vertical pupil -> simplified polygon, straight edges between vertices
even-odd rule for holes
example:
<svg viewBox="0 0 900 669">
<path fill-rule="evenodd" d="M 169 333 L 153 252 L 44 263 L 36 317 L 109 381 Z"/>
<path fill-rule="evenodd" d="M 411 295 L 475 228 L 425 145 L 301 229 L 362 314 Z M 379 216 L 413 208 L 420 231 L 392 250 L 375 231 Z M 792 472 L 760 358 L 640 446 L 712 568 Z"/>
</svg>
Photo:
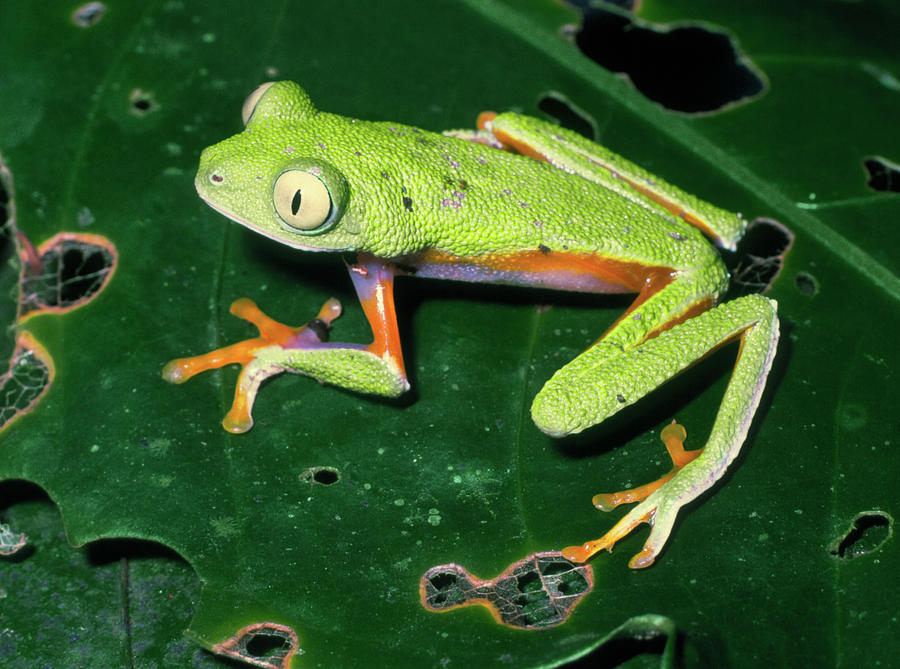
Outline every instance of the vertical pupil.
<svg viewBox="0 0 900 669">
<path fill-rule="evenodd" d="M 293 215 L 297 214 L 300 208 L 302 200 L 302 193 L 301 189 L 297 189 L 292 199 L 291 204 L 291 210 Z"/>
</svg>

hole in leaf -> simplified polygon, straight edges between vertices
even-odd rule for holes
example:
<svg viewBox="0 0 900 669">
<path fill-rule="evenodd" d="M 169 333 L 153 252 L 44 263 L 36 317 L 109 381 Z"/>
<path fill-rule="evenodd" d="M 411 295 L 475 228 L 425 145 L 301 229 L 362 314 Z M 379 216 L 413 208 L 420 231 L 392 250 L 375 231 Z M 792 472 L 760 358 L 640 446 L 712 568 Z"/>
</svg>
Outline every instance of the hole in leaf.
<svg viewBox="0 0 900 669">
<path fill-rule="evenodd" d="M 258 658 L 269 659 L 273 657 L 282 657 L 290 645 L 287 639 L 281 636 L 266 633 L 254 634 L 246 644 L 246 651 L 248 655 L 254 658 Z"/>
<path fill-rule="evenodd" d="M 424 605 L 431 610 L 441 610 L 461 605 L 473 594 L 473 585 L 468 579 L 465 570 L 457 565 L 445 565 L 439 568 L 434 568 L 426 573 L 428 583 L 420 582 L 420 593 L 423 597 L 427 597 L 428 603 Z"/>
<path fill-rule="evenodd" d="M 326 466 L 319 466 L 309 468 L 299 475 L 299 479 L 303 482 L 311 485 L 316 484 L 324 485 L 328 486 L 337 483 L 340 479 L 340 475 L 337 468 Z"/>
<path fill-rule="evenodd" d="M 9 369 L 0 378 L 0 431 L 18 417 L 30 411 L 37 403 L 50 386 L 55 373 L 52 360 L 46 350 L 28 332 L 21 332 L 16 339 L 16 346 L 10 361 Z"/>
<path fill-rule="evenodd" d="M 521 629 L 541 629 L 565 623 L 574 608 L 593 587 L 593 578 L 590 566 L 570 562 L 559 553 L 535 553 L 509 566 L 502 574 L 488 581 L 482 581 L 457 564 L 440 565 L 429 569 L 420 579 L 420 600 L 424 608 L 433 611 L 445 611 L 464 605 L 481 605 L 488 608 L 498 623 Z"/>
<path fill-rule="evenodd" d="M 106 6 L 101 2 L 89 2 L 75 9 L 72 15 L 72 20 L 75 25 L 82 28 L 87 28 L 97 24 L 106 12 Z"/>
<path fill-rule="evenodd" d="M 288 669 L 292 656 L 299 651 L 299 643 L 297 635 L 290 627 L 274 623 L 259 623 L 242 628 L 235 637 L 213 647 L 214 652 L 243 660 L 256 666 L 268 669 Z"/>
<path fill-rule="evenodd" d="M 4 227 L 10 219 L 10 187 L 7 183 L 8 176 L 2 172 L 0 172 L 0 227 Z"/>
<path fill-rule="evenodd" d="M 733 284 L 739 294 L 759 293 L 768 290 L 780 274 L 785 258 L 793 243 L 794 237 L 790 230 L 780 223 L 771 219 L 756 219 L 750 225 L 738 245 L 734 256 L 737 262 L 736 267 L 730 268 L 733 278 Z"/>
<path fill-rule="evenodd" d="M 596 122 L 591 115 L 577 106 L 563 94 L 555 91 L 551 91 L 544 94 L 539 100 L 537 105 L 540 110 L 558 121 L 561 126 L 571 130 L 591 140 L 597 136 Z"/>
<path fill-rule="evenodd" d="M 562 594 L 579 594 L 585 591 L 590 586 L 582 574 L 571 570 L 562 574 L 562 578 L 558 580 L 557 590 Z"/>
<path fill-rule="evenodd" d="M 828 549 L 831 554 L 845 560 L 851 560 L 875 551 L 879 550 L 894 533 L 894 519 L 882 511 L 867 511 L 855 517 L 848 533 L 834 542 Z"/>
<path fill-rule="evenodd" d="M 572 573 L 571 566 L 563 562 L 550 562 L 542 570 L 543 576 L 553 576 L 561 574 Z"/>
<path fill-rule="evenodd" d="M 583 0 L 573 3 L 584 9 L 582 26 L 575 36 L 575 43 L 584 54 L 610 71 L 625 74 L 641 93 L 671 110 L 687 113 L 710 113 L 760 95 L 765 89 L 764 79 L 726 32 L 704 24 L 653 24 L 638 20 L 626 11 L 604 3 L 598 4 Z"/>
<path fill-rule="evenodd" d="M 23 533 L 16 532 L 7 525 L 0 523 L 0 557 L 6 557 L 14 555 L 26 546 L 27 536 Z"/>
<path fill-rule="evenodd" d="M 458 580 L 456 573 L 450 572 L 439 572 L 430 577 L 430 584 L 437 590 L 442 591 L 456 585 Z"/>
<path fill-rule="evenodd" d="M 879 156 L 872 156 L 864 159 L 863 164 L 868 174 L 867 186 L 876 191 L 895 192 L 900 192 L 900 165 L 899 165 Z"/>
<path fill-rule="evenodd" d="M 313 478 L 315 482 L 324 485 L 330 485 L 337 482 L 339 479 L 339 475 L 337 471 L 330 468 L 322 468 L 314 474 Z"/>
<path fill-rule="evenodd" d="M 151 540 L 128 538 L 103 538 L 90 542 L 86 547 L 86 556 L 89 564 L 96 567 L 120 563 L 124 560 L 129 561 L 148 560 L 163 558 L 168 560 L 179 561 L 183 559 L 178 552 L 161 543 Z"/>
<path fill-rule="evenodd" d="M 817 279 L 812 275 L 806 272 L 799 272 L 795 278 L 795 287 L 801 294 L 810 297 L 815 296 L 819 291 L 819 285 Z"/>
<path fill-rule="evenodd" d="M 20 479 L 8 479 L 0 482 L 0 555 L 6 562 L 19 563 L 28 559 L 35 553 L 35 543 L 29 542 L 27 534 L 18 531 L 23 528 L 35 533 L 39 540 L 44 539 L 43 528 L 34 526 L 32 516 L 21 517 L 16 512 L 16 508 L 28 507 L 34 505 L 53 507 L 53 504 L 45 491 L 34 483 Z M 4 588 L 0 587 L 0 597 Z"/>
<path fill-rule="evenodd" d="M 9 245 L 18 235 L 16 227 L 13 179 L 12 174 L 0 155 L 0 246 L 5 260 L 8 260 Z"/>
<path fill-rule="evenodd" d="M 69 233 L 62 233 L 52 238 L 36 249 L 31 248 L 29 242 L 21 237 L 23 261 L 28 267 L 22 280 L 20 312 L 19 317 L 23 318 L 35 312 L 44 310 L 63 311 L 79 306 L 91 300 L 108 282 L 115 268 L 117 257 L 116 249 L 104 238 L 96 235 Z"/>
<path fill-rule="evenodd" d="M 530 592 L 541 588 L 541 580 L 539 575 L 536 571 L 531 571 L 517 577 L 517 586 L 520 592 Z"/>
<path fill-rule="evenodd" d="M 134 89 L 129 96 L 129 101 L 131 106 L 131 110 L 135 115 L 142 116 L 155 110 L 159 107 L 152 94 L 145 92 L 140 89 Z"/>
<path fill-rule="evenodd" d="M 620 667 L 648 667 L 671 666 L 670 664 L 661 660 L 668 644 L 675 646 L 680 641 L 676 635 L 671 641 L 663 634 L 640 630 L 635 632 L 635 636 L 631 638 L 621 637 L 612 639 L 574 663 L 566 665 L 566 669 L 614 669 Z M 683 653 L 677 652 L 674 657 L 680 657 Z M 674 666 L 684 666 L 680 663 L 676 662 Z"/>
</svg>

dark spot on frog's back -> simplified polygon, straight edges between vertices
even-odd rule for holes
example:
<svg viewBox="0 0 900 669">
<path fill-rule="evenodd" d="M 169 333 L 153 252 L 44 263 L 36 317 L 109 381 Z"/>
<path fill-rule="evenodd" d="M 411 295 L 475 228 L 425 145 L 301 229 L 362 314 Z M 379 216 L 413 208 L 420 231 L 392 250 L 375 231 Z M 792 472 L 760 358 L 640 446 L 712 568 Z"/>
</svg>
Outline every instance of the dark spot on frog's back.
<svg viewBox="0 0 900 669">
<path fill-rule="evenodd" d="M 412 212 L 413 210 L 413 200 L 407 196 L 403 196 L 402 201 L 404 206 L 407 211 Z"/>
<path fill-rule="evenodd" d="M 542 254 L 548 254 L 552 251 L 551 250 L 550 248 L 542 244 L 539 244 L 538 249 Z"/>
</svg>

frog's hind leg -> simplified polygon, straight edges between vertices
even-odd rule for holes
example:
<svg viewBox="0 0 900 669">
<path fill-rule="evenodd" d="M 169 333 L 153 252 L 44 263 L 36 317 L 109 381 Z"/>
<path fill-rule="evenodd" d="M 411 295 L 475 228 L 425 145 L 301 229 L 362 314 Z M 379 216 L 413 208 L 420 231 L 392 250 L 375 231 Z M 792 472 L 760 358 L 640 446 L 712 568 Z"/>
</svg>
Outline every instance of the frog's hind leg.
<svg viewBox="0 0 900 669">
<path fill-rule="evenodd" d="M 655 388 L 685 369 L 722 342 L 724 337 L 732 337 L 740 333 L 722 319 L 706 316 L 715 296 L 702 288 L 727 279 L 723 268 L 712 264 L 692 276 L 669 281 L 666 275 L 652 276 L 629 309 L 591 346 L 556 372 L 539 391 L 532 404 L 531 415 L 537 426 L 547 434 L 558 437 L 580 432 L 602 421 L 645 396 Z M 670 335 L 672 330 L 701 316 L 699 323 L 715 325 L 712 330 L 708 325 L 701 330 L 705 338 L 692 341 Z M 719 329 L 726 333 L 723 337 L 717 337 Z M 650 343 L 658 340 L 665 345 Z"/>
<path fill-rule="evenodd" d="M 666 448 L 673 464 L 672 469 L 657 480 L 647 484 L 626 490 L 613 493 L 598 493 L 591 499 L 594 506 L 603 511 L 610 511 L 619 505 L 641 501 L 661 487 L 670 480 L 687 464 L 695 459 L 701 454 L 703 449 L 689 451 L 684 449 L 684 441 L 686 437 L 686 429 L 674 421 L 662 429 L 660 437 Z"/>
<path fill-rule="evenodd" d="M 478 117 L 478 131 L 451 131 L 445 134 L 515 152 L 546 162 L 598 184 L 656 212 L 661 207 L 673 215 L 700 229 L 719 246 L 733 250 L 746 229 L 746 221 L 738 214 L 727 211 L 684 191 L 608 149 L 574 132 L 547 121 L 510 112 L 496 114 L 485 112 Z"/>
<path fill-rule="evenodd" d="M 778 321 L 774 302 L 759 295 L 750 295 L 720 305 L 617 354 L 590 355 L 605 338 L 554 375 L 535 400 L 531 413 L 539 427 L 552 434 L 569 425 L 577 431 L 600 421 L 620 408 L 637 400 L 711 351 L 738 337 L 741 342 L 738 358 L 709 438 L 701 452 L 671 474 L 669 478 L 639 492 L 633 501 L 646 493 L 646 498 L 626 515 L 601 539 L 565 549 L 564 554 L 574 561 L 585 561 L 599 550 L 608 549 L 643 521 L 654 526 L 643 550 L 631 560 L 630 566 L 636 568 L 649 566 L 661 550 L 670 533 L 679 508 L 711 487 L 737 455 L 745 438 L 760 398 L 778 341 Z M 603 504 L 617 500 L 600 498 Z M 562 421 L 553 416 L 562 413 Z"/>
</svg>

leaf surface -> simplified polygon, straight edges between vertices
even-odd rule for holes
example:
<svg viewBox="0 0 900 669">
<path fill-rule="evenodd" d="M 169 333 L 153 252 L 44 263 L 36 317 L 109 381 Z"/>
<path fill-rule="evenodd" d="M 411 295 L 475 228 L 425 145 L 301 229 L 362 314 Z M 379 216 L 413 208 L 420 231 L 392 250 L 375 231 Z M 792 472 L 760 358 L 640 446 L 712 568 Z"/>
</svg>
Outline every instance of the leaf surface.
<svg viewBox="0 0 900 669">
<path fill-rule="evenodd" d="M 205 6 L 176 2 L 114 4 L 89 28 L 75 25 L 69 3 L 11 1 L 0 6 L 3 112 L 0 116 L 0 152 L 15 178 L 16 225 L 38 243 L 63 230 L 103 235 L 119 252 L 115 276 L 90 303 L 66 313 L 34 315 L 22 324 L 51 354 L 57 375 L 39 404 L 0 434 L 0 479 L 32 480 L 58 504 L 69 541 L 78 546 L 108 537 L 157 541 L 185 558 L 203 582 L 188 635 L 209 648 L 260 621 L 290 626 L 300 638 L 295 667 L 363 666 L 390 658 L 392 666 L 551 666 L 587 653 L 625 625 L 632 637 L 676 623 L 685 636 L 685 662 L 692 666 L 886 664 L 896 649 L 896 546 L 891 534 L 898 466 L 892 404 L 898 319 L 897 228 L 900 194 L 870 191 L 862 165 L 873 154 L 900 162 L 900 136 L 889 127 L 898 110 L 897 10 L 889 3 L 790 5 L 780 12 L 711 2 L 643 3 L 642 16 L 649 21 L 704 20 L 728 30 L 769 81 L 767 94 L 723 113 L 697 117 L 670 114 L 585 58 L 557 34 L 570 15 L 551 2 L 221 3 Z M 295 254 L 229 223 L 198 200 L 191 185 L 200 149 L 238 131 L 241 101 L 256 84 L 275 77 L 300 81 L 322 109 L 362 118 L 395 120 L 431 129 L 471 127 L 481 109 L 537 111 L 541 96 L 556 90 L 592 116 L 602 143 L 702 197 L 754 217 L 776 218 L 797 235 L 771 296 L 778 300 L 784 332 L 769 387 L 740 460 L 715 492 L 682 514 L 666 552 L 652 569 L 631 573 L 625 565 L 647 534 L 642 531 L 592 561 L 594 588 L 565 625 L 541 632 L 510 631 L 479 607 L 432 614 L 419 604 L 418 579 L 429 567 L 454 562 L 489 580 L 520 559 L 601 535 L 615 520 L 590 506 L 590 495 L 647 482 L 668 469 L 658 430 L 676 415 L 696 448 L 710 428 L 735 352 L 726 348 L 657 393 L 586 435 L 555 442 L 536 431 L 527 414 L 531 399 L 550 374 L 598 337 L 628 302 L 407 280 L 398 285 L 398 312 L 414 392 L 397 402 L 368 399 L 296 377 L 279 377 L 263 387 L 251 433 L 233 437 L 218 426 L 231 400 L 237 370 L 208 373 L 176 388 L 158 378 L 165 361 L 224 345 L 253 334 L 226 311 L 232 300 L 247 295 L 280 321 L 302 324 L 333 294 L 346 305 L 334 338 L 364 342 L 370 335 L 339 258 Z M 34 557 L 0 564 L 3 626 L 38 659 L 55 646 L 21 640 L 49 628 L 50 604 L 23 597 Z M 856 542 L 866 552 L 838 548 L 860 513 L 881 512 Z M 98 639 L 94 665 L 114 664 L 130 652 Z M 329 485 L 309 481 L 312 467 L 332 467 L 341 477 Z M 47 606 L 43 623 L 15 610 Z M 35 535 L 25 514 L 16 530 Z"/>
</svg>

